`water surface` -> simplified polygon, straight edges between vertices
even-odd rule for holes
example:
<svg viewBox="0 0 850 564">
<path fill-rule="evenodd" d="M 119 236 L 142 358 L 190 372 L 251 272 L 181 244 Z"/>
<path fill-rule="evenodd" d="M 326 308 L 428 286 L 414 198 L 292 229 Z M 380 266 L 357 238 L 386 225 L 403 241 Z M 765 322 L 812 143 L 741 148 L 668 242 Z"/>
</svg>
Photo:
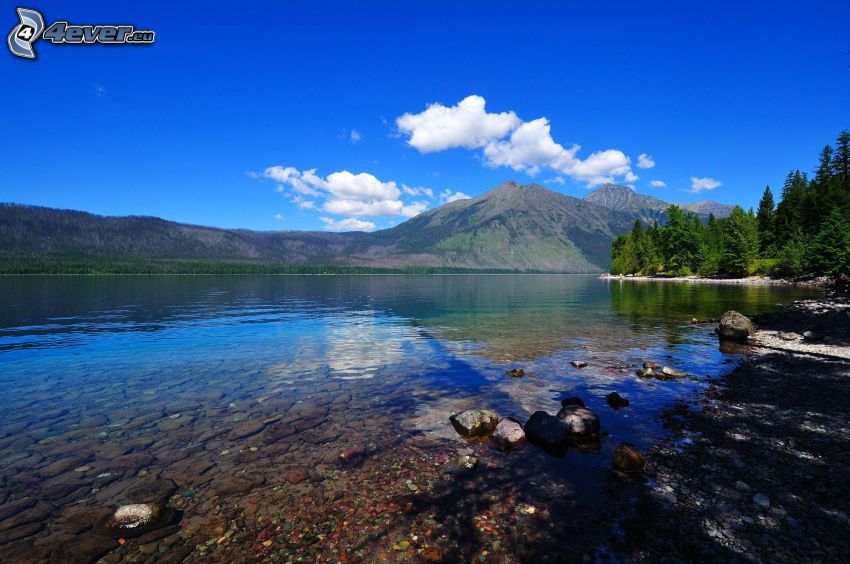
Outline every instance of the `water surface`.
<svg viewBox="0 0 850 564">
<path fill-rule="evenodd" d="M 9 508 L 33 499 L 37 502 L 0 523 L 0 553 L 26 560 L 57 551 L 111 552 L 130 559 L 152 545 L 135 541 L 103 547 L 95 517 L 133 499 L 139 485 L 174 483 L 177 490 L 170 503 L 184 512 L 180 530 L 153 545 L 161 554 L 186 553 L 197 561 L 305 557 L 351 560 L 485 557 L 506 560 L 534 560 L 569 535 L 589 535 L 588 522 L 604 531 L 604 503 L 611 490 L 610 456 L 617 443 L 625 441 L 646 449 L 663 437 L 658 415 L 734 365 L 746 351 L 720 351 L 710 324 L 689 324 L 690 318 L 708 319 L 732 308 L 752 314 L 813 294 L 812 290 L 785 287 L 654 283 L 551 275 L 466 275 L 462 276 L 307 276 L 13 277 L 0 279 L 0 497 Z M 488 408 L 524 422 L 536 409 L 555 413 L 566 396 L 579 396 L 600 416 L 605 434 L 599 444 L 555 458 L 531 446 L 508 455 L 458 437 L 448 422 L 449 415 L 468 408 Z M 683 381 L 640 380 L 633 372 L 645 359 L 682 369 L 691 376 Z M 462 452 L 479 457 L 479 469 L 469 477 L 443 477 L 441 463 Z M 366 452 L 362 464 L 341 466 L 337 455 L 351 447 Z M 603 398 L 613 390 L 632 401 L 630 407 L 615 412 Z M 518 380 L 505 374 L 512 367 L 524 367 L 527 377 Z M 586 360 L 587 368 L 573 369 L 570 360 Z"/>
</svg>

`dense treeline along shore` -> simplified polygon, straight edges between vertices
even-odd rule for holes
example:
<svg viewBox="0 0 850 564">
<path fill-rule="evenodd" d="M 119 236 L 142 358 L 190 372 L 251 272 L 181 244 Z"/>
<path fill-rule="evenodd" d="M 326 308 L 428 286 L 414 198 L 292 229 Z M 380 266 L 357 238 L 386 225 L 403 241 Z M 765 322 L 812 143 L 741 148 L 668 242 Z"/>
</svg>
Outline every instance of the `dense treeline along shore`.
<svg viewBox="0 0 850 564">
<path fill-rule="evenodd" d="M 770 186 L 766 187 L 757 211 L 736 207 L 727 218 L 716 218 L 711 214 L 705 222 L 693 214 L 673 204 L 668 208 L 665 226 L 654 222 L 651 226 L 636 220 L 631 232 L 616 238 L 612 245 L 611 274 L 690 276 L 740 278 L 752 275 L 795 277 L 806 275 L 842 276 L 850 274 L 850 131 L 845 130 L 838 136 L 835 146 L 824 146 L 813 179 L 799 170 L 792 170 L 787 176 L 777 206 Z"/>
<path fill-rule="evenodd" d="M 781 311 L 753 317 L 756 327 L 750 359 L 706 389 L 694 403 L 682 403 L 664 415 L 665 426 L 673 432 L 672 438 L 646 453 L 649 487 L 636 486 L 618 492 L 624 508 L 615 529 L 622 532 L 612 546 L 625 560 L 656 561 L 661 554 L 673 560 L 724 562 L 745 560 L 754 562 L 847 561 L 850 547 L 847 531 L 850 526 L 850 488 L 845 477 L 850 473 L 850 301 L 844 292 L 819 299 L 797 301 Z"/>
</svg>

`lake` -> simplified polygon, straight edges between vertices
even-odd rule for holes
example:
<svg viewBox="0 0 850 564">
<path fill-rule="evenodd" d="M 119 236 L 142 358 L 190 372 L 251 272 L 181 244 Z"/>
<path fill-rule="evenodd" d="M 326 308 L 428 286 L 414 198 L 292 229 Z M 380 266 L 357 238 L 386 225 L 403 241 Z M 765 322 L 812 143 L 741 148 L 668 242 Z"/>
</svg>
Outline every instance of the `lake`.
<svg viewBox="0 0 850 564">
<path fill-rule="evenodd" d="M 807 288 L 642 282 L 555 275 L 450 275 L 442 276 L 304 276 L 0 277 L 0 524 L 0 556 L 5 561 L 36 560 L 52 553 L 82 559 L 110 553 L 110 558 L 186 557 L 195 562 L 308 557 L 321 560 L 433 559 L 535 560 L 552 551 L 581 556 L 590 542 L 604 542 L 607 528 L 606 500 L 621 493 L 609 466 L 614 447 L 624 441 L 645 450 L 666 436 L 658 420 L 662 412 L 682 401 L 699 410 L 694 393 L 746 356 L 746 348 L 720 351 L 711 323 L 690 324 L 691 318 L 716 318 L 729 309 L 756 314 L 817 293 Z M 568 396 L 579 396 L 600 418 L 604 435 L 599 443 L 554 457 L 531 445 L 510 454 L 458 437 L 448 417 L 465 409 L 486 408 L 523 422 L 537 409 L 555 413 Z M 181 524 L 137 539 L 116 539 L 103 534 L 103 519 L 120 505 L 156 495 L 169 496 Z M 634 371 L 647 359 L 682 370 L 690 377 L 672 382 L 637 378 Z M 467 475 L 444 475 L 441 465 L 461 453 L 479 458 L 478 468 Z M 604 397 L 614 390 L 631 401 L 629 408 L 613 410 Z M 515 366 L 526 370 L 523 379 L 506 375 Z M 569 365 L 573 359 L 588 362 L 581 370 Z"/>
</svg>

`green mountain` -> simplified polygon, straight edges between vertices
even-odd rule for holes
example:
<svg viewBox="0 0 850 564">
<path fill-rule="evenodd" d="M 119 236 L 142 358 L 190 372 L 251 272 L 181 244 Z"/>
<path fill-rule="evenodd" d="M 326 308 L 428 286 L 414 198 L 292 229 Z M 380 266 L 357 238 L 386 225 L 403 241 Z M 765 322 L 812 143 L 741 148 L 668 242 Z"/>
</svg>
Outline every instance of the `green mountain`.
<svg viewBox="0 0 850 564">
<path fill-rule="evenodd" d="M 614 236 L 628 231 L 636 218 L 650 219 L 645 212 L 652 206 L 612 203 L 594 196 L 598 191 L 581 200 L 534 185 L 521 185 L 510 181 L 476 198 L 457 201 L 421 214 L 393 228 L 370 233 L 273 232 L 213 228 L 171 222 L 153 217 L 105 217 L 82 212 L 0 203 L 0 273 L 55 272 L 305 272 L 384 270 L 495 270 L 585 273 L 606 271 L 610 260 L 610 246 Z M 631 192 L 620 196 L 647 198 L 622 187 L 614 188 Z M 611 187 L 603 187 L 604 193 L 612 193 Z"/>
</svg>

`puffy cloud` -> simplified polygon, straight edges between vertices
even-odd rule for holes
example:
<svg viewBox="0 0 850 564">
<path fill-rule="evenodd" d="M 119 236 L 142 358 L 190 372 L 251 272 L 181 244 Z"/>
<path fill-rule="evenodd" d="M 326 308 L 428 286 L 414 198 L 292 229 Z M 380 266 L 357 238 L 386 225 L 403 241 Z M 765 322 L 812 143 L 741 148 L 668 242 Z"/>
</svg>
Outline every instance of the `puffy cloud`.
<svg viewBox="0 0 850 564">
<path fill-rule="evenodd" d="M 561 184 L 561 185 L 565 184 L 565 179 L 564 181 L 563 177 L 558 176 L 553 178 L 545 180 L 544 183 L 553 184 Z"/>
<path fill-rule="evenodd" d="M 275 213 L 274 219 L 278 221 L 281 221 L 285 219 L 283 215 L 279 213 L 277 213 L 276 215 Z"/>
<path fill-rule="evenodd" d="M 558 171 L 576 163 L 575 154 L 579 146 L 574 146 L 568 150 L 553 140 L 550 134 L 550 126 L 547 118 L 540 118 L 529 122 L 524 123 L 515 129 L 507 140 L 491 142 L 484 147 L 485 162 L 490 166 L 506 166 L 520 172 L 524 172 L 533 176 L 539 172 L 542 166 L 548 166 Z"/>
<path fill-rule="evenodd" d="M 494 140 L 499 139 L 518 126 L 521 122 L 514 112 L 497 113 L 488 113 L 485 109 L 485 98 L 473 95 L 462 100 L 455 106 L 447 107 L 438 103 L 431 104 L 423 112 L 416 114 L 406 113 L 396 119 L 396 125 L 402 133 L 409 135 L 408 144 L 423 153 L 434 152 L 456 147 L 479 148 Z"/>
<path fill-rule="evenodd" d="M 491 167 L 505 167 L 534 176 L 545 168 L 593 186 L 621 177 L 627 182 L 634 182 L 638 178 L 631 170 L 630 160 L 622 151 L 611 149 L 595 152 L 583 160 L 577 155 L 581 148 L 577 143 L 566 148 L 552 139 L 550 121 L 544 117 L 524 122 L 514 112 L 486 113 L 484 97 L 470 96 L 450 108 L 440 104 L 433 104 L 419 114 L 404 114 L 396 120 L 399 131 L 409 136 L 408 143 L 423 153 L 439 151 L 457 147 L 482 150 L 484 163 Z M 644 163 L 652 158 L 644 154 Z"/>
<path fill-rule="evenodd" d="M 445 189 L 440 195 L 440 202 L 444 204 L 466 199 L 472 199 L 469 195 L 458 191 L 453 193 L 451 190 Z"/>
<path fill-rule="evenodd" d="M 643 153 L 638 156 L 637 168 L 650 169 L 656 166 L 656 163 L 651 156 L 645 153 Z"/>
<path fill-rule="evenodd" d="M 666 187 L 666 183 L 662 181 L 658 180 L 651 180 L 649 183 L 650 186 L 655 188 Z"/>
<path fill-rule="evenodd" d="M 690 192 L 697 193 L 713 190 L 722 185 L 722 183 L 712 178 L 706 177 L 691 177 L 691 186 L 689 190 Z"/>
<path fill-rule="evenodd" d="M 358 130 L 354 129 L 352 129 L 350 133 L 350 139 L 352 143 L 352 144 L 356 144 L 361 138 L 361 135 Z"/>
<path fill-rule="evenodd" d="M 403 184 L 401 189 L 394 181 L 385 182 L 368 173 L 355 174 L 345 170 L 332 173 L 323 178 L 316 173 L 316 169 L 301 171 L 293 167 L 273 166 L 251 176 L 258 178 L 268 178 L 278 183 L 276 190 L 280 192 L 290 192 L 290 202 L 304 209 L 319 209 L 330 214 L 345 216 L 349 218 L 399 216 L 407 218 L 413 217 L 428 209 L 428 202 L 423 200 L 408 202 L 401 201 L 402 192 L 408 196 L 433 197 L 433 190 L 425 187 L 410 187 Z M 366 221 L 333 220 L 326 224 L 326 229 L 338 230 L 353 229 L 361 230 L 375 228 L 373 223 Z"/>
<path fill-rule="evenodd" d="M 324 229 L 331 231 L 366 231 L 373 230 L 376 226 L 375 224 L 369 221 L 362 220 L 355 218 L 347 218 L 340 220 L 324 217 L 318 218 L 324 223 Z"/>
</svg>

